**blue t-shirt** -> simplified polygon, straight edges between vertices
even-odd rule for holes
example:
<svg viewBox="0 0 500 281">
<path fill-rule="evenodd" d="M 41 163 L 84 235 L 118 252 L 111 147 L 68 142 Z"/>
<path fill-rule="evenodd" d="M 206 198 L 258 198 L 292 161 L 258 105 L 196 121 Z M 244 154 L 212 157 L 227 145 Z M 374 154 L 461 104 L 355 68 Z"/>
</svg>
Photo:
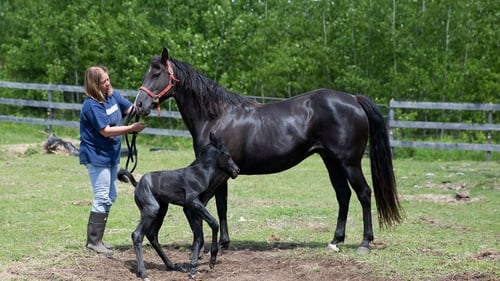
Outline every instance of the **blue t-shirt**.
<svg viewBox="0 0 500 281">
<path fill-rule="evenodd" d="M 85 97 L 80 114 L 80 149 L 79 156 L 81 164 L 90 164 L 98 166 L 112 166 L 118 164 L 120 160 L 121 140 L 121 135 L 112 137 L 104 137 L 99 131 L 107 126 L 121 126 L 123 117 L 126 111 L 133 103 L 121 96 L 119 92 L 114 91 L 112 95 L 107 97 L 106 102 L 102 104 L 91 98 Z"/>
</svg>

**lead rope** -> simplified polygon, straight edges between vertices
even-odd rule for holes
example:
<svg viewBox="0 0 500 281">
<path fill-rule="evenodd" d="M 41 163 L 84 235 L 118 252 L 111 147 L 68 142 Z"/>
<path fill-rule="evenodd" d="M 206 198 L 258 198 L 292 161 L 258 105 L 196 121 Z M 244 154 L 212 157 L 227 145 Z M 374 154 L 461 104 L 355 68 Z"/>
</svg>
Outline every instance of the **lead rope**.
<svg viewBox="0 0 500 281">
<path fill-rule="evenodd" d="M 133 173 L 137 165 L 138 160 L 137 155 L 136 140 L 138 132 L 134 132 L 132 133 L 127 133 L 125 136 L 126 144 L 128 149 L 128 153 L 125 170 L 126 169 L 128 171 L 129 164 L 130 162 L 134 163 L 132 168 L 129 173 Z M 135 107 L 136 106 L 134 106 L 125 121 L 125 125 L 128 125 L 130 121 L 134 116 L 135 118 L 135 122 L 139 122 L 140 116 L 136 114 Z M 132 134 L 132 139 L 130 142 L 128 136 L 130 135 L 128 134 Z"/>
</svg>

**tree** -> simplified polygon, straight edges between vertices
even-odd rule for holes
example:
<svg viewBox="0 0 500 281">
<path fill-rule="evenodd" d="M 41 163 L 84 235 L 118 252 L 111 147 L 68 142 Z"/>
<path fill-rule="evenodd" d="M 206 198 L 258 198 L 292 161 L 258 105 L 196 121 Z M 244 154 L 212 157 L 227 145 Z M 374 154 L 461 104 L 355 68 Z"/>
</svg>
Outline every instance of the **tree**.
<svg viewBox="0 0 500 281">
<path fill-rule="evenodd" d="M 220 0 L 166 1 L 152 0 L 117 2 L 99 2 L 84 0 L 68 4 L 60 1 L 9 0 L 0 2 L 0 76 L 6 80 L 62 84 L 83 85 L 83 73 L 90 65 L 101 63 L 109 66 L 114 86 L 118 88 L 137 88 L 152 56 L 159 53 L 164 45 L 174 58 L 188 62 L 207 76 L 230 90 L 247 95 L 289 97 L 317 88 L 326 87 L 353 93 L 367 94 L 381 104 L 391 99 L 411 100 L 487 102 L 499 102 L 500 78 L 498 51 L 498 14 L 500 2 L 483 0 L 471 1 L 434 0 L 394 1 L 258 0 L 230 1 Z"/>
</svg>

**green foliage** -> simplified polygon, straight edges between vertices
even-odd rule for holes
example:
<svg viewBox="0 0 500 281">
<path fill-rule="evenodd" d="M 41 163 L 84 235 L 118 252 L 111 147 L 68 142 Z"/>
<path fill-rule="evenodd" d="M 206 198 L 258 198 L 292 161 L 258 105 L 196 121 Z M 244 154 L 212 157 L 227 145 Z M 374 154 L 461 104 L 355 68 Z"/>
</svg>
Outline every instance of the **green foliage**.
<svg viewBox="0 0 500 281">
<path fill-rule="evenodd" d="M 262 96 L 290 97 L 315 88 L 325 87 L 369 95 L 378 102 L 385 103 L 392 98 L 403 100 L 486 102 L 499 103 L 500 97 L 497 18 L 500 5 L 497 1 L 349 1 L 225 1 L 219 0 L 201 1 L 144 1 L 108 2 L 81 1 L 69 4 L 59 1 L 22 1 L 0 1 L 0 79 L 15 81 L 82 85 L 84 72 L 88 66 L 102 62 L 110 67 L 113 84 L 118 88 L 137 88 L 152 56 L 159 53 L 163 46 L 169 47 L 172 57 L 186 61 L 214 80 L 234 91 L 244 94 Z"/>
<path fill-rule="evenodd" d="M 486 161 L 487 152 L 481 151 L 473 151 L 451 150 L 426 149 L 418 148 L 405 148 L 394 148 L 393 153 L 394 159 L 409 159 L 417 161 L 465 161 L 467 160 L 472 161 Z M 500 161 L 500 153 L 496 152 L 492 152 L 490 161 L 496 162 Z M 440 142 L 444 142 L 443 140 L 439 140 Z"/>
<path fill-rule="evenodd" d="M 168 47 L 172 57 L 188 62 L 204 74 L 232 91 L 248 95 L 286 98 L 317 88 L 332 88 L 348 92 L 367 94 L 379 104 L 387 104 L 390 99 L 402 100 L 500 103 L 500 78 L 498 48 L 500 2 L 483 0 L 475 1 L 313 1 L 307 0 L 285 1 L 224 1 L 220 0 L 170 1 L 149 1 L 98 2 L 86 0 L 68 4 L 60 1 L 13 0 L 0 2 L 0 79 L 11 81 L 82 85 L 84 72 L 89 66 L 100 63 L 109 66 L 114 87 L 125 89 L 138 88 L 152 56 L 160 53 L 162 46 Z M 439 112 L 420 112 L 415 116 L 411 113 L 401 112 L 401 119 L 483 123 L 486 117 L 474 112 L 455 114 Z M 21 97 L 26 99 L 47 100 L 48 93 L 0 89 L 0 97 Z M 1 106 L 2 114 L 24 116 L 28 113 L 25 108 Z M 395 133 L 420 139 L 429 133 L 420 130 L 408 131 L 399 130 Z M 63 101 L 67 97 L 73 102 L 81 102 L 81 96 L 53 95 L 53 101 Z M 47 115 L 43 109 L 29 108 L 29 115 L 43 118 Z M 483 132 L 467 133 L 466 139 L 483 141 Z M 79 117 L 70 112 L 52 112 L 75 120 Z M 500 115 L 495 113 L 493 123 L 499 124 Z M 183 124 L 170 124 L 175 129 L 183 128 Z"/>
</svg>

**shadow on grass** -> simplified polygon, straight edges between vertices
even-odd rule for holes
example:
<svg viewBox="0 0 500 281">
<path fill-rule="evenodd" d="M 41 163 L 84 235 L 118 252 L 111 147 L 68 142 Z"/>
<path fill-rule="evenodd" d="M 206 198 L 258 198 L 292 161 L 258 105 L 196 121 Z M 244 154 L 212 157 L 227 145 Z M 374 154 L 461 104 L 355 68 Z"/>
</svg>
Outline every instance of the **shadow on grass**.
<svg viewBox="0 0 500 281">
<path fill-rule="evenodd" d="M 261 241 L 239 240 L 232 240 L 228 249 L 223 249 L 221 253 L 235 251 L 246 251 L 261 252 L 279 250 L 310 249 L 326 249 L 328 243 L 322 242 L 273 242 Z M 190 251 L 190 244 L 186 243 L 170 243 L 168 244 L 162 244 L 162 248 L 166 251 L 176 250 L 177 251 Z M 113 250 L 119 252 L 125 252 L 133 249 L 133 244 L 128 244 L 126 245 L 115 245 Z M 343 244 L 339 247 L 343 249 L 356 250 L 359 245 L 357 244 Z M 143 249 L 153 249 L 149 243 L 145 241 L 143 244 Z M 209 242 L 205 241 L 205 252 L 208 252 Z"/>
</svg>

